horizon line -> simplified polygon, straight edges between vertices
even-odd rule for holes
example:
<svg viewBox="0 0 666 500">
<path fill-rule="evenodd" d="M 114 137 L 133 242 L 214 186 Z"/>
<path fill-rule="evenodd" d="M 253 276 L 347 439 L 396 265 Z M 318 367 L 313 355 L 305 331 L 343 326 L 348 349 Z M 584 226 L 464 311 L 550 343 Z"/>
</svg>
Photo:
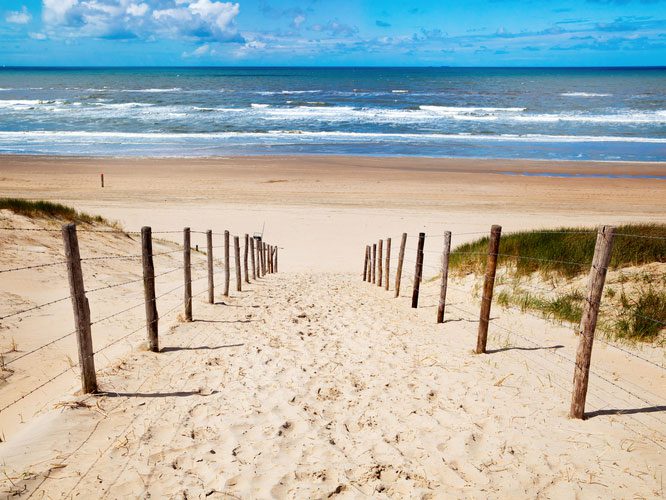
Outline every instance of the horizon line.
<svg viewBox="0 0 666 500">
<path fill-rule="evenodd" d="M 666 65 L 635 65 L 589 66 L 541 65 L 523 66 L 491 66 L 487 65 L 477 66 L 435 65 L 399 65 L 395 66 L 389 65 L 197 65 L 78 65 L 0 65 L 0 70 L 25 69 L 642 69 L 661 70 L 666 69 Z"/>
</svg>

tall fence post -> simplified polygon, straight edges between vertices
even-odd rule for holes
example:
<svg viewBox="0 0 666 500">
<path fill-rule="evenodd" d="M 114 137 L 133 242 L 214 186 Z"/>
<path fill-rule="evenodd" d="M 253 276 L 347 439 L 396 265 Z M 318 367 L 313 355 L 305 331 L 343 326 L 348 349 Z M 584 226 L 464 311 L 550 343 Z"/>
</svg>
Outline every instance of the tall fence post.
<svg viewBox="0 0 666 500">
<path fill-rule="evenodd" d="M 598 230 L 594 254 L 588 282 L 588 294 L 585 303 L 580 325 L 580 336 L 574 371 L 573 388 L 570 412 L 570 418 L 583 419 L 584 415 L 594 335 L 608 266 L 610 262 L 614 236 L 614 226 L 601 226 Z"/>
<path fill-rule="evenodd" d="M 407 233 L 403 233 L 402 235 L 400 248 L 399 253 L 396 273 L 395 286 L 395 297 L 398 298 L 400 294 L 401 279 L 402 273 L 405 250 L 407 237 Z"/>
<path fill-rule="evenodd" d="M 372 283 L 375 284 L 376 282 L 376 278 L 377 256 L 377 245 L 375 242 L 372 246 Z"/>
<path fill-rule="evenodd" d="M 208 301 L 210 304 L 214 304 L 214 272 L 213 249 L 213 243 L 212 230 L 208 230 L 206 233 L 207 243 L 207 261 L 208 283 Z"/>
<path fill-rule="evenodd" d="M 261 270 L 261 239 L 257 239 L 255 242 L 256 251 L 256 255 L 257 277 L 260 278 L 262 277 Z"/>
<path fill-rule="evenodd" d="M 240 241 L 238 236 L 234 236 L 234 247 L 235 263 L 236 285 L 236 289 L 240 292 L 242 288 L 241 264 L 240 255 Z"/>
<path fill-rule="evenodd" d="M 386 239 L 386 244 L 385 267 L 384 277 L 385 285 L 385 290 L 389 292 L 390 284 L 389 276 L 390 274 L 390 267 L 391 245 L 391 239 L 390 237 Z"/>
<path fill-rule="evenodd" d="M 265 244 L 262 240 L 260 243 L 260 250 L 259 254 L 260 264 L 260 274 L 263 278 L 264 277 L 266 273 L 265 264 Z"/>
<path fill-rule="evenodd" d="M 256 274 L 255 253 L 255 241 L 254 237 L 249 238 L 250 246 L 250 253 L 252 272 L 252 280 L 256 281 L 257 277 Z"/>
<path fill-rule="evenodd" d="M 363 282 L 367 281 L 368 260 L 368 246 L 366 245 L 364 252 L 364 258 L 363 277 Z"/>
<path fill-rule="evenodd" d="M 414 280 L 413 286 L 412 303 L 412 308 L 418 308 L 419 293 L 422 277 L 423 271 L 423 265 L 425 233 L 419 233 L 419 237 L 417 249 Z"/>
<path fill-rule="evenodd" d="M 244 258 L 244 269 L 245 279 L 246 283 L 250 284 L 249 271 L 249 265 L 248 261 L 249 255 L 249 235 L 245 233 Z"/>
<path fill-rule="evenodd" d="M 377 266 L 378 264 L 377 273 L 377 285 L 381 288 L 383 280 L 383 240 L 380 239 L 378 242 L 377 255 Z"/>
<path fill-rule="evenodd" d="M 274 272 L 277 273 L 278 271 L 278 252 L 279 248 L 280 247 L 276 246 L 274 252 Z"/>
<path fill-rule="evenodd" d="M 191 267 L 191 251 L 190 228 L 186 227 L 183 232 L 183 247 L 184 283 L 184 309 L 185 321 L 192 321 L 192 290 Z"/>
<path fill-rule="evenodd" d="M 443 249 L 441 267 L 441 274 L 440 293 L 437 316 L 437 324 L 443 323 L 445 309 L 447 288 L 448 274 L 449 261 L 451 237 L 451 232 L 445 230 L 444 235 Z"/>
<path fill-rule="evenodd" d="M 487 262 L 484 280 L 483 294 L 481 302 L 480 315 L 477 340 L 476 353 L 479 354 L 486 352 L 487 339 L 493 293 L 501 234 L 501 226 L 494 224 L 491 228 L 488 251 Z"/>
<path fill-rule="evenodd" d="M 155 279 L 152 244 L 152 232 L 150 227 L 142 227 L 141 231 L 142 253 L 142 261 L 144 288 L 144 295 L 148 344 L 149 350 L 153 352 L 159 352 L 158 331 L 158 317 L 155 288 Z"/>
<path fill-rule="evenodd" d="M 225 230 L 224 235 L 224 254 L 225 266 L 224 273 L 225 277 L 224 290 L 224 296 L 229 297 L 230 277 L 230 235 L 228 230 Z"/>
<path fill-rule="evenodd" d="M 82 393 L 88 393 L 97 392 L 97 386 L 91 332 L 89 303 L 86 297 L 77 235 L 75 223 L 63 225 L 62 231 L 71 297 L 72 302 L 78 347 L 79 363 L 81 370 Z"/>
<path fill-rule="evenodd" d="M 268 253 L 268 265 L 269 273 L 272 274 L 273 272 L 273 246 L 269 244 L 267 249 Z"/>
</svg>

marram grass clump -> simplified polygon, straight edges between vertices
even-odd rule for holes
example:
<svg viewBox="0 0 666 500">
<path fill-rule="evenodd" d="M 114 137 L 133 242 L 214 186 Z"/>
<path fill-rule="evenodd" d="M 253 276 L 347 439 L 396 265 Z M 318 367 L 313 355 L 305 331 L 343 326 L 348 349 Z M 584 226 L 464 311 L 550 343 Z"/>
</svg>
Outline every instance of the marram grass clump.
<svg viewBox="0 0 666 500">
<path fill-rule="evenodd" d="M 31 218 L 37 218 L 37 217 L 58 219 L 72 222 L 92 224 L 94 223 L 109 224 L 107 220 L 100 216 L 92 216 L 86 213 L 78 211 L 71 207 L 56 203 L 40 200 L 35 201 L 16 198 L 0 198 L 0 210 L 4 209 L 9 210 L 16 214 L 25 216 Z"/>
</svg>

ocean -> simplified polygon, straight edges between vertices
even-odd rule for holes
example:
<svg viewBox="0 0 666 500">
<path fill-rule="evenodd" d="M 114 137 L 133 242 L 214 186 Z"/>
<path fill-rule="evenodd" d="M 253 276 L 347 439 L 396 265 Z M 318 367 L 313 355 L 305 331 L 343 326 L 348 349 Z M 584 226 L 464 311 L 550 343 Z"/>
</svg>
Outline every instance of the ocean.
<svg viewBox="0 0 666 500">
<path fill-rule="evenodd" d="M 666 161 L 666 68 L 622 69 L 365 68 L 0 68 L 0 154 L 177 157 L 283 154 L 312 154 L 585 160 Z"/>
</svg>

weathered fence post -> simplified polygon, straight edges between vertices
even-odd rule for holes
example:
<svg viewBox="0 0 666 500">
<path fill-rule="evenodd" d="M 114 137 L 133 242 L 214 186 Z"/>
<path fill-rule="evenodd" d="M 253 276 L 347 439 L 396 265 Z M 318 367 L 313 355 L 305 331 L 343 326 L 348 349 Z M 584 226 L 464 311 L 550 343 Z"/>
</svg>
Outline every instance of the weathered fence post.
<svg viewBox="0 0 666 500">
<path fill-rule="evenodd" d="M 278 271 L 278 252 L 279 248 L 280 247 L 276 246 L 274 252 L 274 272 L 277 273 Z"/>
<path fill-rule="evenodd" d="M 208 230 L 206 233 L 207 241 L 207 261 L 208 283 L 208 301 L 210 304 L 214 304 L 214 272 L 213 249 L 213 245 L 212 230 Z"/>
<path fill-rule="evenodd" d="M 573 389 L 570 412 L 570 418 L 583 419 L 584 415 L 586 397 L 594 336 L 607 270 L 610 261 L 614 235 L 614 226 L 601 226 L 598 231 L 594 254 L 588 282 L 588 294 L 585 303 L 580 325 L 580 337 L 576 357 L 573 382 Z"/>
<path fill-rule="evenodd" d="M 368 246 L 366 245 L 364 252 L 364 258 L 363 277 L 363 282 L 367 281 L 368 260 Z"/>
<path fill-rule="evenodd" d="M 225 268 L 224 273 L 225 277 L 224 290 L 224 296 L 229 297 L 230 277 L 230 235 L 228 230 L 225 230 L 224 235 L 224 252 Z"/>
<path fill-rule="evenodd" d="M 248 262 L 249 254 L 249 235 L 245 234 L 244 258 L 244 269 L 245 279 L 246 283 L 250 284 L 249 271 L 249 266 Z"/>
<path fill-rule="evenodd" d="M 376 275 L 377 259 L 376 261 L 377 253 L 377 245 L 375 242 L 372 246 L 372 283 L 375 284 L 376 282 Z"/>
<path fill-rule="evenodd" d="M 423 271 L 423 265 L 425 233 L 419 233 L 419 237 L 417 249 L 414 280 L 413 286 L 412 303 L 412 308 L 418 308 L 419 293 L 422 277 Z"/>
<path fill-rule="evenodd" d="M 234 236 L 234 247 L 235 263 L 236 283 L 236 287 L 237 291 L 241 292 L 242 282 L 241 268 L 240 251 L 240 241 L 238 236 Z"/>
<path fill-rule="evenodd" d="M 192 290 L 191 267 L 191 258 L 190 227 L 185 227 L 183 233 L 183 247 L 184 283 L 184 309 L 185 321 L 192 321 Z"/>
<path fill-rule="evenodd" d="M 441 265 L 441 276 L 440 293 L 437 316 L 437 324 L 443 323 L 444 317 L 446 298 L 448 275 L 451 236 L 451 232 L 445 230 L 444 235 L 443 249 Z"/>
<path fill-rule="evenodd" d="M 396 273 L 395 286 L 395 297 L 398 298 L 400 294 L 401 279 L 402 273 L 405 250 L 407 237 L 407 233 L 403 233 L 402 235 L 400 248 L 399 253 Z"/>
<path fill-rule="evenodd" d="M 81 370 L 82 393 L 88 393 L 97 392 L 97 386 L 91 332 L 89 304 L 85 293 L 79 248 L 75 223 L 63 225 L 62 231 L 71 297 L 72 302 L 78 347 L 79 363 Z"/>
<path fill-rule="evenodd" d="M 261 239 L 257 239 L 255 243 L 256 251 L 256 257 L 257 273 L 257 277 L 260 278 L 262 277 L 261 268 Z"/>
<path fill-rule="evenodd" d="M 269 244 L 267 249 L 268 255 L 268 265 L 269 273 L 272 274 L 273 272 L 273 246 Z"/>
<path fill-rule="evenodd" d="M 252 279 L 256 281 L 257 277 L 256 275 L 255 254 L 255 250 L 254 237 L 249 238 L 250 246 L 250 255 L 251 259 L 252 275 Z"/>
<path fill-rule="evenodd" d="M 101 184 L 101 188 L 104 188 L 105 187 L 104 178 L 104 173 L 101 173 L 100 176 Z"/>
<path fill-rule="evenodd" d="M 383 240 L 380 239 L 378 242 L 377 257 L 377 262 L 378 266 L 377 271 L 377 285 L 381 288 L 382 284 L 383 272 Z"/>
<path fill-rule="evenodd" d="M 477 355 L 486 352 L 487 339 L 491 308 L 494 286 L 501 233 L 501 226 L 494 224 L 491 228 L 488 251 L 487 263 L 485 272 L 483 294 L 481 304 L 476 351 Z"/>
<path fill-rule="evenodd" d="M 153 352 L 159 352 L 158 331 L 158 315 L 156 302 L 155 285 L 155 278 L 153 257 L 152 244 L 152 232 L 150 227 L 142 227 L 141 231 L 142 249 L 142 261 L 144 288 L 144 295 L 148 344 L 149 350 Z"/>
<path fill-rule="evenodd" d="M 385 286 L 385 291 L 389 291 L 390 286 L 389 282 L 390 268 L 391 242 L 391 239 L 390 237 L 386 239 L 386 245 L 385 268 L 384 276 Z"/>
<path fill-rule="evenodd" d="M 260 243 L 260 272 L 262 277 L 264 277 L 266 273 L 265 260 L 265 244 L 262 240 Z"/>
</svg>

